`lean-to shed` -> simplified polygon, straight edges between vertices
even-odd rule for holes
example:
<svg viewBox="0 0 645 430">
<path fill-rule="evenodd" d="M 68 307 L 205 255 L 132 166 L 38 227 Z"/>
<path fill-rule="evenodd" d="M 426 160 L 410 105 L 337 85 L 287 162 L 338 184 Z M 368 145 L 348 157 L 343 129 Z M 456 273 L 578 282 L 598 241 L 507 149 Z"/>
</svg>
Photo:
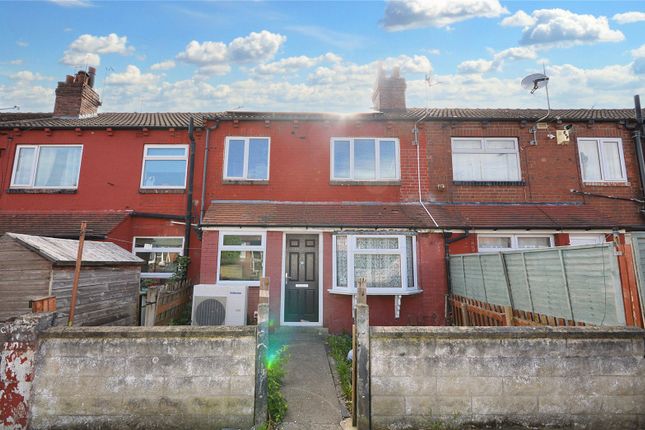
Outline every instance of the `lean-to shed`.
<svg viewBox="0 0 645 430">
<path fill-rule="evenodd" d="M 11 233 L 6 233 L 0 239 L 0 321 L 11 317 L 30 312 L 30 300 L 52 295 L 56 297 L 56 311 L 64 315 L 65 321 L 69 313 L 71 293 L 79 240 L 60 239 Z M 142 260 L 119 246 L 108 242 L 85 241 L 84 246 L 74 324 L 90 326 L 103 325 L 136 325 L 139 294 L 139 283 Z"/>
</svg>

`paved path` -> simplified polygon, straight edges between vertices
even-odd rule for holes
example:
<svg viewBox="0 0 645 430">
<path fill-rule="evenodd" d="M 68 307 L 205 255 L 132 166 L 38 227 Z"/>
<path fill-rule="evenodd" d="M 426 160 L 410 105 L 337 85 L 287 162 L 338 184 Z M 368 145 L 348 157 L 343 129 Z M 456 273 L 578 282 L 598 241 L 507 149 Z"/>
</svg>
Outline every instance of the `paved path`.
<svg viewBox="0 0 645 430">
<path fill-rule="evenodd" d="M 285 376 L 282 390 L 288 402 L 288 411 L 283 423 L 280 428 L 284 430 L 339 430 L 342 418 L 340 406 L 330 369 L 324 344 L 325 334 L 319 330 L 302 328 L 297 329 L 281 328 L 276 334 L 270 334 L 272 342 L 276 341 L 288 345 L 289 359 L 285 367 Z"/>
</svg>

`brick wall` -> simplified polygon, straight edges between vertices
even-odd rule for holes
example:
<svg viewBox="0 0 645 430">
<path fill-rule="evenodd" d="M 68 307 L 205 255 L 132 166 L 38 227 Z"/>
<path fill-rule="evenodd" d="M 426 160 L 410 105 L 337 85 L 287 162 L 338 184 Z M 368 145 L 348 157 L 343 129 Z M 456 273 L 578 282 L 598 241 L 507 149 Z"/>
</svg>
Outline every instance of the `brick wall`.
<svg viewBox="0 0 645 430">
<path fill-rule="evenodd" d="M 30 429 L 61 428 L 192 428 L 199 429 L 252 428 L 254 421 L 256 332 L 254 327 L 189 327 L 111 328 L 54 328 L 41 334 L 36 359 L 36 366 L 32 392 Z"/>
<path fill-rule="evenodd" d="M 440 423 L 490 425 L 502 423 L 510 425 L 616 429 L 645 427 L 645 330 L 617 328 L 561 328 L 425 327 L 372 327 L 370 337 L 371 395 L 372 429 L 399 428 L 429 428 Z"/>
</svg>

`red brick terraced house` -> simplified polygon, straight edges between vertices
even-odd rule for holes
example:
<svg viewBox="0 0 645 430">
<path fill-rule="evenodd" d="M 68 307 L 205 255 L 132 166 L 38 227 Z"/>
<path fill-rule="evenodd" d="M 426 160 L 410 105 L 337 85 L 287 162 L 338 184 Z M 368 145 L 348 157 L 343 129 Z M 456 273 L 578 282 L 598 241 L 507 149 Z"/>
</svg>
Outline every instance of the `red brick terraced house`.
<svg viewBox="0 0 645 430">
<path fill-rule="evenodd" d="M 190 274 L 193 280 L 198 277 L 201 245 L 196 229 L 189 229 L 190 239 L 186 237 L 185 224 L 189 191 L 190 138 L 188 130 L 190 118 L 194 117 L 195 165 L 199 169 L 203 155 L 202 114 L 178 113 L 98 113 L 100 102 L 93 87 L 94 71 L 91 67 L 89 73 L 82 71 L 57 84 L 54 112 L 46 114 L 4 114 L 0 123 L 0 235 L 9 232 L 67 238 L 78 238 L 81 221 L 88 221 L 88 239 L 111 241 L 134 252 L 149 263 L 142 268 L 142 277 L 167 278 L 173 273 L 177 256 L 188 253 L 193 262 Z M 193 186 L 194 195 L 200 195 L 200 181 Z"/>
<path fill-rule="evenodd" d="M 0 124 L 0 170 L 3 182 L 0 197 L 0 220 L 13 220 L 12 228 L 0 221 L 0 230 L 38 228 L 37 234 L 55 233 L 70 220 L 67 233 L 72 236 L 80 218 L 93 216 L 114 217 L 114 221 L 94 224 L 93 231 L 149 259 L 153 273 L 181 252 L 187 209 L 191 207 L 191 276 L 200 283 L 249 286 L 249 322 L 253 321 L 260 277 L 269 277 L 271 318 L 277 325 L 322 326 L 333 332 L 348 331 L 352 321 L 352 302 L 357 278 L 367 278 L 371 323 L 379 325 L 442 325 L 446 323 L 447 255 L 452 254 L 592 243 L 609 240 L 630 242 L 632 233 L 645 230 L 640 173 L 633 137 L 634 110 L 555 110 L 536 127 L 536 120 L 546 115 L 546 110 L 504 109 L 408 109 L 405 104 L 405 81 L 395 72 L 389 77 L 380 74 L 373 97 L 377 112 L 350 115 L 292 112 L 234 112 L 190 114 L 96 114 L 90 117 L 21 119 Z M 68 189 L 45 190 L 39 187 L 40 164 L 29 156 L 58 145 L 83 146 L 79 180 Z M 191 170 L 188 119 L 195 119 L 194 160 Z M 190 200 L 188 184 L 180 176 L 195 178 Z M 165 247 L 168 238 L 176 238 L 176 248 Z M 60 157 L 74 161 L 67 148 Z M 62 162 L 66 172 L 73 161 Z M 150 257 L 161 253 L 161 262 Z"/>
</svg>

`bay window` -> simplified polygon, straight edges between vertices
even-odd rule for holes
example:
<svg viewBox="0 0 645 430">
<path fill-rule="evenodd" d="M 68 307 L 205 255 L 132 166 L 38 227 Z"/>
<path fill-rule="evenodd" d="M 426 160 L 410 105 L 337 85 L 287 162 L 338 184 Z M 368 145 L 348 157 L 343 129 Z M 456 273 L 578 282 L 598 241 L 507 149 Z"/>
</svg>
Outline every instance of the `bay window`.
<svg viewBox="0 0 645 430">
<path fill-rule="evenodd" d="M 396 181 L 400 178 L 399 157 L 399 140 L 394 138 L 331 138 L 331 179 L 343 181 Z"/>
<path fill-rule="evenodd" d="M 578 138 L 578 147 L 581 166 L 582 178 L 584 182 L 623 182 L 627 180 L 622 144 L 622 140 L 618 138 L 593 139 L 589 138 Z"/>
<path fill-rule="evenodd" d="M 77 189 L 82 153 L 82 145 L 18 145 L 16 151 L 10 188 L 58 189 Z"/>
<path fill-rule="evenodd" d="M 334 276 L 333 289 L 339 292 L 355 290 L 358 279 L 365 277 L 369 294 L 403 294 L 407 291 L 413 291 L 418 290 L 416 268 L 416 240 L 415 236 L 397 235 L 335 235 L 334 240 Z"/>
<path fill-rule="evenodd" d="M 517 139 L 513 138 L 453 138 L 451 143 L 452 153 L 453 181 L 521 181 L 518 144 Z"/>
<path fill-rule="evenodd" d="M 221 233 L 219 239 L 219 249 L 218 282 L 232 284 L 240 284 L 252 286 L 258 286 L 260 279 L 264 274 L 265 252 L 265 245 L 266 235 L 264 232 L 252 233 L 243 232 L 245 233 Z"/>
</svg>

